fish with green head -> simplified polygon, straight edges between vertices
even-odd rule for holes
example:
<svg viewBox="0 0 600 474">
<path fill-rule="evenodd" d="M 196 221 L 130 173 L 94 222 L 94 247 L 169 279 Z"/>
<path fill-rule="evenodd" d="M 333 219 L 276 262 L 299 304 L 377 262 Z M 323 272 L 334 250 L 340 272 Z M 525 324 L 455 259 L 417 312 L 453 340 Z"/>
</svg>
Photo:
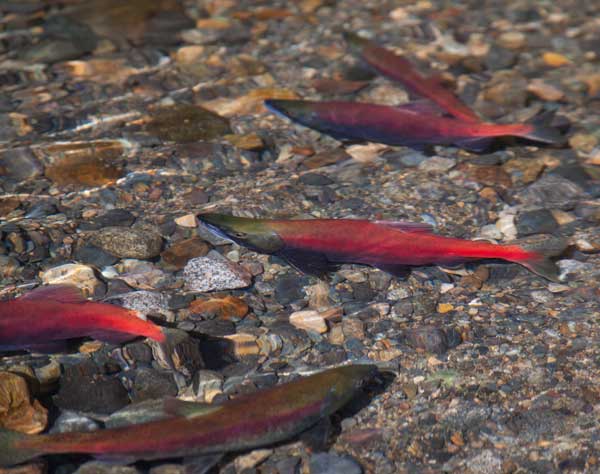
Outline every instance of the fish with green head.
<svg viewBox="0 0 600 474">
<path fill-rule="evenodd" d="M 566 245 L 563 239 L 546 240 L 534 248 L 524 246 L 519 243 L 500 245 L 484 241 L 452 238 L 434 234 L 432 227 L 424 223 L 358 219 L 304 219 L 294 220 L 245 218 L 213 213 L 198 215 L 198 219 L 217 234 L 258 252 L 275 255 L 285 260 L 303 273 L 321 276 L 343 263 L 354 263 L 370 265 L 397 276 L 406 276 L 408 266 L 433 265 L 450 265 L 483 259 L 500 259 L 520 264 L 542 277 L 554 281 L 558 280 L 558 267 L 548 258 L 560 254 Z"/>
<path fill-rule="evenodd" d="M 377 373 L 375 365 L 348 365 L 327 370 L 214 405 L 180 401 L 176 399 L 166 399 L 164 406 L 165 415 L 153 421 L 126 426 L 89 432 L 73 432 L 31 436 L 0 429 L 0 466 L 11 466 L 48 454 L 78 453 L 91 455 L 105 460 L 125 462 L 205 455 L 244 450 L 284 441 L 306 430 L 323 418 L 333 414 L 353 398 L 362 385 Z"/>
</svg>

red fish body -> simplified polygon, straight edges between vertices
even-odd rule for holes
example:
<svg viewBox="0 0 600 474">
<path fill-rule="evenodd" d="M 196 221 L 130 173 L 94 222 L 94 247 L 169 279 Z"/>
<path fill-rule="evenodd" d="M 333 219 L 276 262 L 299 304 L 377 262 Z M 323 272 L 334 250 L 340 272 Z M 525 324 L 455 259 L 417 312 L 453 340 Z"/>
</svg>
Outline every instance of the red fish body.
<svg viewBox="0 0 600 474">
<path fill-rule="evenodd" d="M 105 459 L 134 461 L 198 455 L 239 450 L 280 442 L 305 430 L 322 418 L 335 412 L 350 400 L 365 381 L 375 374 L 375 367 L 368 365 L 355 365 L 336 368 L 243 396 L 216 406 L 211 406 L 174 400 L 166 404 L 167 412 L 154 421 L 117 428 L 81 433 L 67 433 L 31 436 L 0 430 L 0 466 L 8 466 L 31 459 L 44 454 L 81 453 L 93 455 Z"/>
<path fill-rule="evenodd" d="M 520 124 L 495 124 L 460 120 L 446 117 L 436 114 L 426 105 L 419 103 L 393 107 L 383 105 L 336 101 L 268 100 L 264 102 L 269 109 L 305 126 L 315 129 L 341 140 L 356 140 L 407 146 L 418 148 L 427 145 L 453 145 L 477 151 L 487 148 L 490 139 L 505 136 L 516 136 L 549 143 L 559 143 L 564 140 L 557 130 L 547 127 L 528 123 Z"/>
<path fill-rule="evenodd" d="M 433 78 L 429 78 L 422 75 L 415 70 L 409 61 L 387 49 L 380 47 L 374 43 L 351 33 L 345 33 L 345 37 L 348 42 L 359 54 L 362 60 L 381 74 L 399 82 L 409 89 L 413 93 L 426 98 L 434 102 L 440 107 L 455 117 L 464 121 L 479 122 L 480 120 L 476 113 L 463 103 L 451 92 L 441 85 L 439 81 Z"/>
<path fill-rule="evenodd" d="M 284 220 L 251 219 L 215 214 L 202 214 L 197 217 L 216 232 L 252 249 L 281 256 L 302 271 L 318 275 L 330 270 L 338 263 L 359 263 L 374 266 L 393 274 L 404 274 L 407 266 L 436 264 L 447 265 L 478 259 L 501 259 L 521 264 L 534 272 L 552 280 L 557 280 L 557 268 L 544 254 L 515 245 L 499 245 L 481 241 L 474 241 L 445 237 L 433 234 L 430 225 L 391 221 L 377 221 L 346 219 Z"/>
<path fill-rule="evenodd" d="M 53 344 L 75 338 L 91 337 L 107 342 L 122 342 L 138 336 L 146 336 L 162 343 L 165 337 L 160 327 L 138 317 L 134 311 L 108 304 L 89 301 L 83 298 L 76 287 L 65 285 L 52 285 L 34 290 L 16 299 L 0 302 L 0 350 L 30 349 L 41 350 Z"/>
</svg>

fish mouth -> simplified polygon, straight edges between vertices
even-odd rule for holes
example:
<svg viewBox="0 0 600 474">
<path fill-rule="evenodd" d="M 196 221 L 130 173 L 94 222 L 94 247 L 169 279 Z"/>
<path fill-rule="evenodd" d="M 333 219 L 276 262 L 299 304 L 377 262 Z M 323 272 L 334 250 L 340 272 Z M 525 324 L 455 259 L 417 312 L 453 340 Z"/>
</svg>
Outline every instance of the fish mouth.
<svg viewBox="0 0 600 474">
<path fill-rule="evenodd" d="M 219 237 L 233 242 L 232 238 L 216 223 L 222 220 L 221 216 L 217 214 L 198 214 L 197 217 L 198 221 L 214 234 Z"/>
</svg>

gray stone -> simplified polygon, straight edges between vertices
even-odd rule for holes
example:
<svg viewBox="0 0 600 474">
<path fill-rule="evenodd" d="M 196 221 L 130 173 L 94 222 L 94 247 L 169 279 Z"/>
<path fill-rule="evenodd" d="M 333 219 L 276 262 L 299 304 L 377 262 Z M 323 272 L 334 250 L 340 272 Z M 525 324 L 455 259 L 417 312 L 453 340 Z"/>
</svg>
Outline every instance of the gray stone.
<svg viewBox="0 0 600 474">
<path fill-rule="evenodd" d="M 107 227 L 93 234 L 90 240 L 90 243 L 117 257 L 122 258 L 149 259 L 158 256 L 162 247 L 162 237 L 157 233 L 149 229 L 116 227 Z"/>
<path fill-rule="evenodd" d="M 560 226 L 549 209 L 540 209 L 538 210 L 526 211 L 518 215 L 515 222 L 519 238 L 520 237 L 534 234 L 547 233 L 552 233 Z"/>
<path fill-rule="evenodd" d="M 310 459 L 310 474 L 360 474 L 363 472 L 361 467 L 355 460 L 348 456 L 340 456 L 336 454 L 326 453 L 316 453 Z"/>
<path fill-rule="evenodd" d="M 191 259 L 186 265 L 183 271 L 183 276 L 185 284 L 185 290 L 193 292 L 202 293 L 212 291 L 219 291 L 240 288 L 244 288 L 250 285 L 252 281 L 252 276 L 246 269 L 230 261 L 213 250 L 207 256 Z"/>
</svg>

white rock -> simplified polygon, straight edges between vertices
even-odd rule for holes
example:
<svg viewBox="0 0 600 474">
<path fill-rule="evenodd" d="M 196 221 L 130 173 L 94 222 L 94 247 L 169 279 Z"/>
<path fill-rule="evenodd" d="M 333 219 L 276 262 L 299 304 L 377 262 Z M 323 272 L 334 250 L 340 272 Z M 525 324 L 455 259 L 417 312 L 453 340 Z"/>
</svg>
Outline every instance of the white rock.
<svg viewBox="0 0 600 474">
<path fill-rule="evenodd" d="M 244 288 L 250 285 L 252 281 L 252 276 L 245 268 L 230 261 L 215 251 L 211 251 L 207 256 L 194 258 L 188 261 L 183 271 L 183 276 L 186 290 L 191 292 L 202 293 L 210 291 L 219 291 L 240 288 Z"/>
<path fill-rule="evenodd" d="M 175 219 L 174 221 L 178 226 L 188 228 L 193 228 L 197 227 L 198 223 L 195 215 L 193 214 L 188 214 L 183 216 L 182 216 Z"/>
<path fill-rule="evenodd" d="M 327 324 L 325 320 L 317 311 L 311 310 L 305 310 L 301 311 L 298 311 L 291 314 L 289 320 L 291 324 L 300 329 L 308 331 L 313 331 L 321 334 L 327 332 Z"/>
<path fill-rule="evenodd" d="M 92 268 L 82 264 L 65 264 L 60 266 L 52 268 L 40 273 L 40 277 L 43 283 L 50 285 L 53 284 L 69 284 L 74 285 L 81 289 L 85 296 L 93 296 L 96 290 L 101 284 L 96 277 Z"/>
<path fill-rule="evenodd" d="M 449 170 L 456 165 L 456 160 L 449 158 L 442 157 L 438 156 L 434 156 L 425 160 L 419 164 L 418 168 L 425 171 L 434 172 L 444 172 Z"/>
</svg>

